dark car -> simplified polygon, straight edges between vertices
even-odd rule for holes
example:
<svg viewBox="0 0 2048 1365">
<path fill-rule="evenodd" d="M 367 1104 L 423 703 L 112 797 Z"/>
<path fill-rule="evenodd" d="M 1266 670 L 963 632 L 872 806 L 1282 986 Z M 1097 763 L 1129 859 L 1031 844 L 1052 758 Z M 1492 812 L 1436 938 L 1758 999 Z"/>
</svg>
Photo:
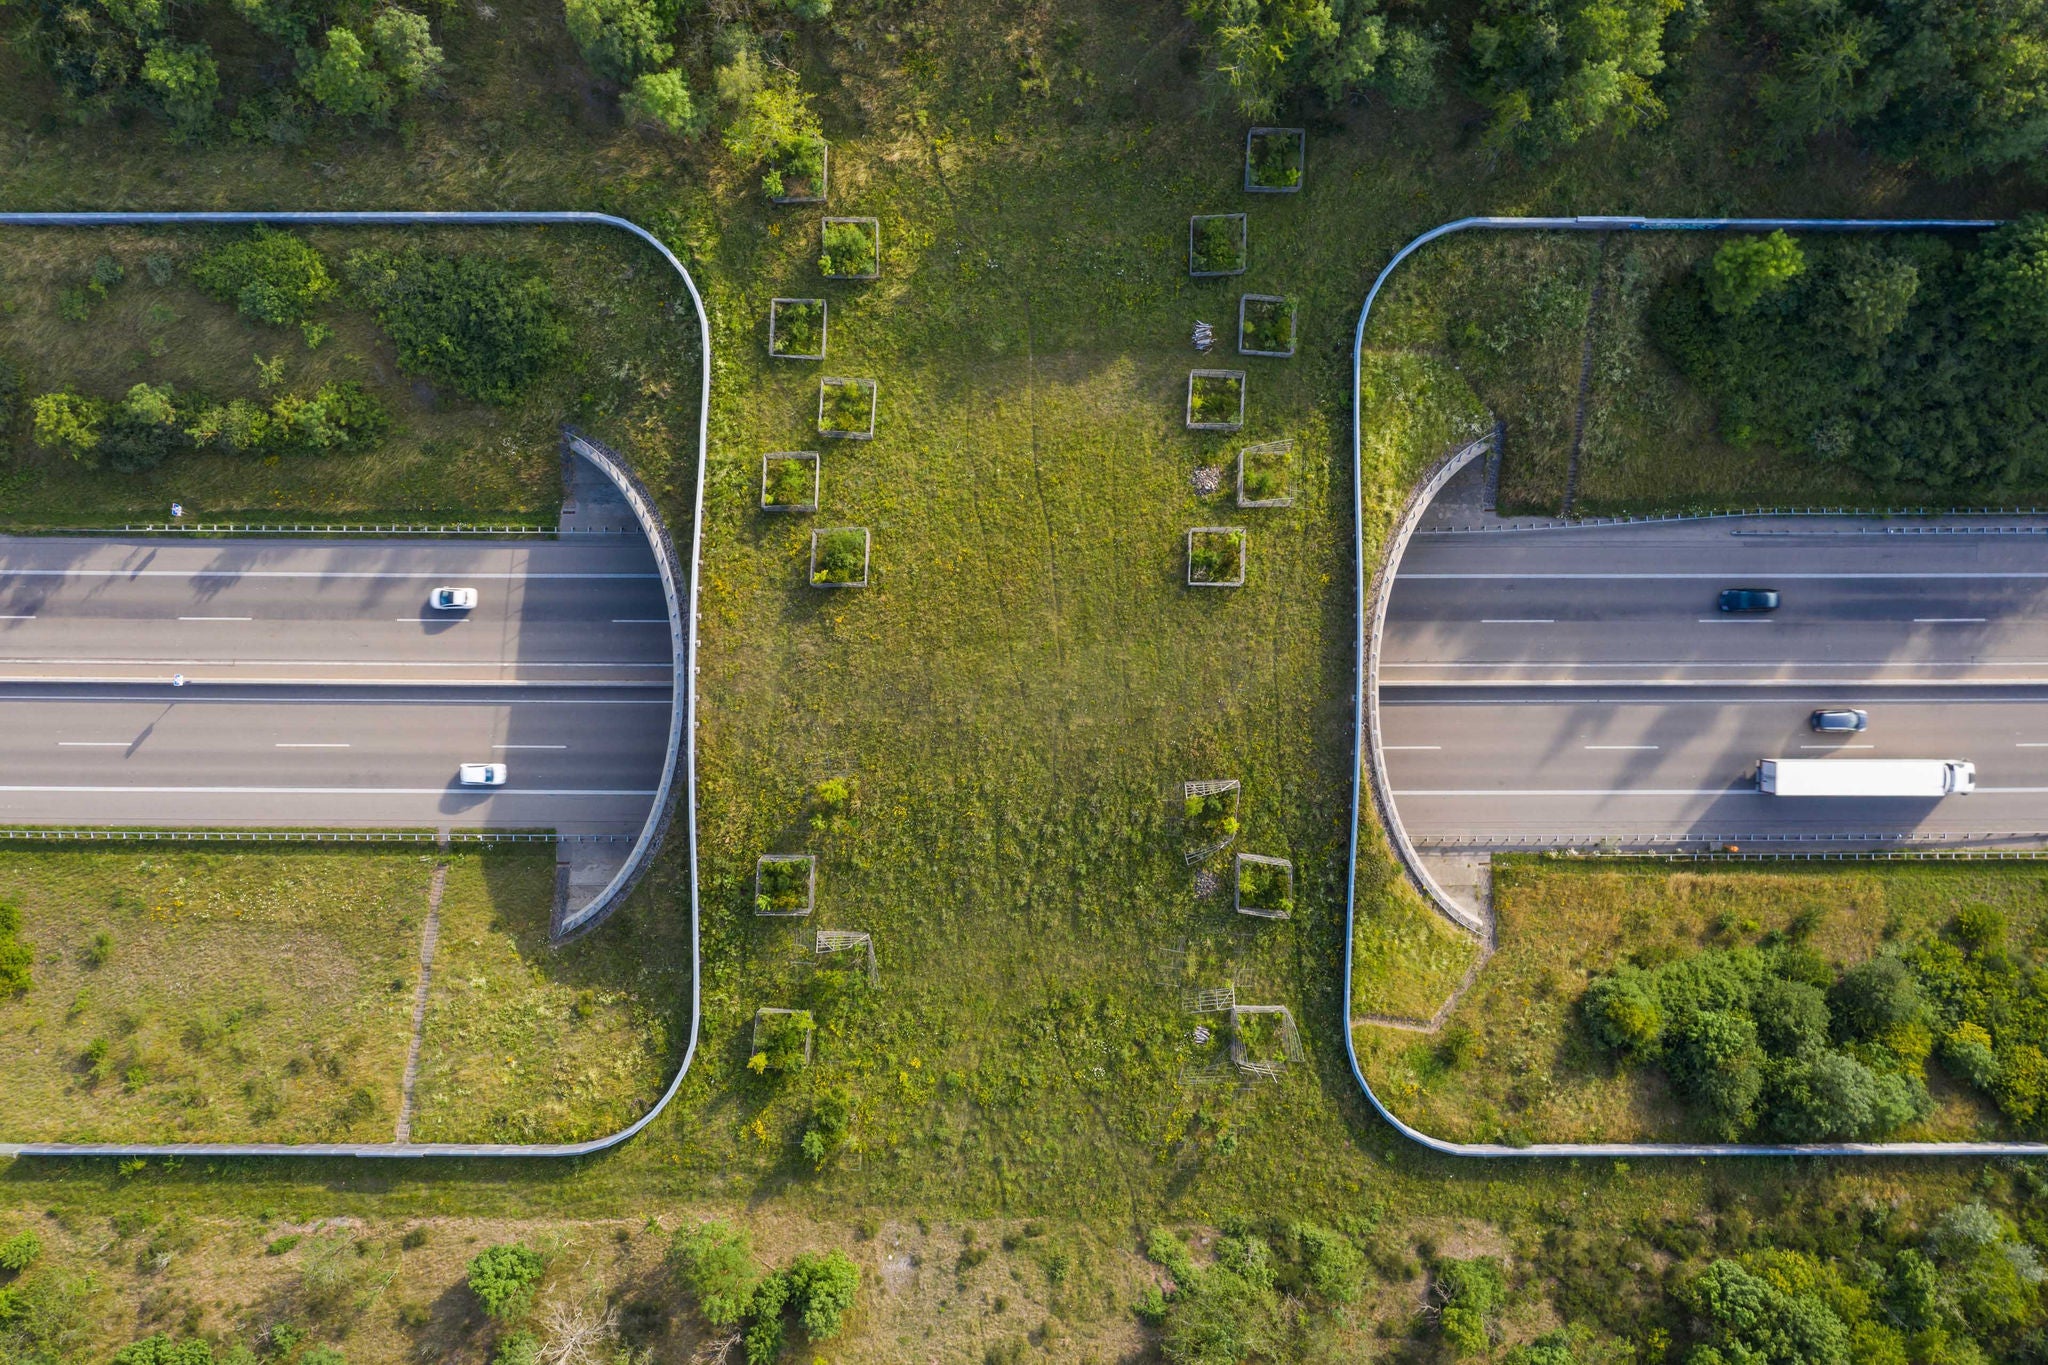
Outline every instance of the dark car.
<svg viewBox="0 0 2048 1365">
<path fill-rule="evenodd" d="M 1843 708 L 1839 709 L 1823 709 L 1814 711 L 1810 718 L 1811 730 L 1821 733 L 1860 733 L 1868 727 L 1868 716 L 1864 710 Z"/>
<path fill-rule="evenodd" d="M 1734 588 L 1721 591 L 1718 601 L 1719 610 L 1723 612 L 1764 612 L 1775 611 L 1780 606 L 1780 595 L 1776 590 L 1757 588 Z"/>
</svg>

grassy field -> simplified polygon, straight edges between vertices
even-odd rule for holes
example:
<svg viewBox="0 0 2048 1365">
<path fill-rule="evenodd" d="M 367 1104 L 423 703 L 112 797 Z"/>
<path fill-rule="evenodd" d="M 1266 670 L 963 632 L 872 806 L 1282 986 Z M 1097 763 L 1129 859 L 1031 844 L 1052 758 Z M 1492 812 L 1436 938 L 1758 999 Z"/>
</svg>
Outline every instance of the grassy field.
<svg viewBox="0 0 2048 1365">
<path fill-rule="evenodd" d="M 1586 1037 L 1576 1006 L 1591 978 L 1634 956 L 1655 961 L 1660 952 L 1753 941 L 1804 914 L 1821 915 L 1810 944 L 1837 965 L 1863 960 L 1886 942 L 1935 934 L 1962 906 L 1980 904 L 2002 909 L 2022 939 L 2044 920 L 2048 890 L 2038 869 L 2023 865 L 1966 866 L 1891 864 L 1676 868 L 1661 864 L 1578 863 L 1517 857 L 1496 859 L 1494 885 L 1499 947 L 1437 1036 L 1424 1038 L 1370 1025 L 1359 1028 L 1361 1060 L 1378 1094 L 1411 1123 L 1437 1136 L 1472 1142 L 1677 1140 L 1690 1136 L 1683 1110 L 1657 1067 L 1619 1068 Z M 1991 1106 L 1929 1072 L 1937 1109 L 1929 1121 L 1898 1132 L 1897 1139 L 1966 1139 L 1998 1124 Z"/>
<path fill-rule="evenodd" d="M 31 991 L 0 1003 L 0 1090 L 10 1097 L 0 1141 L 390 1141 L 398 1114 L 433 867 L 448 865 L 433 990 L 425 1028 L 414 1135 L 424 1140 L 569 1139 L 612 1131 L 640 1113 L 667 1077 L 670 1018 L 683 996 L 688 947 L 672 929 L 548 951 L 544 937 L 553 891 L 553 851 L 522 846 L 478 852 L 307 847 L 278 851 L 0 849 L 0 889 L 22 908 L 22 937 L 35 951 Z"/>
<path fill-rule="evenodd" d="M 23 528 L 164 521 L 175 499 L 194 520 L 476 521 L 553 524 L 560 503 L 559 430 L 564 420 L 643 437 L 649 476 L 663 475 L 652 455 L 674 443 L 667 423 L 680 417 L 686 436 L 695 409 L 697 332 L 674 273 L 638 243 L 602 229 L 436 230 L 414 234 L 348 229 L 306 232 L 338 278 L 349 251 L 421 242 L 437 250 L 523 256 L 545 269 L 572 335 L 567 360 L 507 408 L 471 402 L 399 370 L 391 344 L 365 309 L 346 294 L 314 312 L 333 336 L 310 348 L 300 331 L 252 320 L 195 287 L 188 272 L 208 247 L 241 235 L 240 230 L 52 229 L 0 232 L 0 353 L 21 369 L 25 395 L 65 388 L 116 401 L 136 383 L 169 384 L 182 393 L 261 402 L 335 381 L 358 381 L 392 413 L 392 431 L 373 451 L 338 454 L 239 455 L 222 451 L 187 452 L 144 474 L 81 467 L 64 454 L 36 448 L 25 419 L 0 438 L 10 458 L 0 472 L 0 526 Z M 115 260 L 125 276 L 98 298 L 85 289 L 94 261 Z M 67 295 L 90 306 L 84 317 L 63 315 Z"/>
<path fill-rule="evenodd" d="M 845 1246 L 867 1276 L 854 1331 L 829 1360 L 1127 1359 L 1148 1349 L 1127 1308 L 1152 1272 L 1134 1258 L 1144 1229 L 1163 1220 L 1207 1229 L 1232 1212 L 1347 1219 L 1376 1257 L 1349 1358 L 1436 1350 L 1423 1303 L 1425 1253 L 1517 1256 L 1516 1338 L 1539 1331 L 1579 1258 L 1648 1263 L 1618 1240 L 1714 1220 L 1714 1235 L 1871 1199 L 1919 1209 L 1961 1196 L 1971 1172 L 1883 1164 L 1818 1174 L 1784 1165 L 1476 1168 L 1426 1158 L 1371 1121 L 1342 1059 L 1340 1002 L 1351 691 L 1349 348 L 1357 301 L 1391 250 L 1423 228 L 1467 212 L 1891 211 L 2024 201 L 2027 187 L 1928 190 L 1836 150 L 1789 168 L 1724 154 L 1728 109 L 1710 86 L 1675 89 L 1666 127 L 1530 170 L 1502 162 L 1459 130 L 1471 110 L 1404 116 L 1372 104 L 1313 118 L 1304 192 L 1249 201 L 1237 190 L 1243 124 L 1202 103 L 1188 31 L 1172 11 L 1073 1 L 1017 12 L 945 3 L 813 29 L 794 49 L 833 136 L 833 212 L 883 220 L 882 278 L 864 286 L 817 278 L 817 210 L 765 207 L 753 176 L 707 143 L 680 147 L 621 127 L 544 0 L 508 0 L 446 17 L 452 87 L 391 135 L 319 136 L 309 147 L 171 146 L 144 124 L 124 143 L 41 120 L 38 81 L 0 79 L 0 196 L 11 206 L 605 207 L 649 225 L 691 263 L 713 314 L 716 369 L 702 605 L 703 1037 L 677 1106 L 637 1142 L 604 1159 L 560 1165 L 159 1164 L 125 1178 L 96 1163 L 17 1163 L 7 1171 L 0 1225 L 54 1226 L 51 1277 L 98 1274 L 80 1356 L 165 1324 L 236 1338 L 322 1302 L 304 1243 L 270 1258 L 258 1249 L 340 1218 L 370 1274 L 318 1320 L 357 1360 L 486 1360 L 493 1339 L 458 1280 L 474 1238 L 552 1239 L 566 1286 L 600 1283 L 663 1360 L 687 1360 L 696 1332 L 651 1266 L 660 1240 L 642 1220 L 718 1211 L 778 1246 Z M 1510 299 L 1539 290 L 1524 246 L 1454 270 L 1467 294 L 1414 300 L 1399 336 L 1367 338 L 1362 505 L 1375 544 L 1416 473 L 1505 405 L 1446 339 L 1445 317 L 1506 325 L 1475 289 L 1519 268 Z M 581 1063 L 549 1078 L 567 1090 L 616 1035 L 574 1019 L 580 991 L 603 995 L 685 911 L 686 861 L 674 846 L 583 967 L 519 996 L 513 954 L 534 921 L 502 915 L 508 942 L 475 959 L 499 989 L 436 998 L 441 1018 L 483 1040 L 525 1008 Z M 1291 857 L 1298 873 L 1291 921 L 1240 921 L 1180 858 L 1178 784 L 1216 776 L 1244 783 L 1242 850 Z M 1284 1082 L 1247 1089 L 1177 1084 L 1193 1044 L 1180 990 L 1229 981 L 1246 1002 L 1289 1005 L 1308 1053 Z M 1250 362 L 1246 430 L 1198 436 L 1179 425 L 1188 368 L 1241 364 L 1186 344 L 1195 320 L 1229 326 L 1240 289 L 1301 301 L 1298 357 Z M 645 389 L 593 362 L 586 377 L 618 401 L 588 424 L 640 464 L 675 527 L 689 524 L 693 388 Z M 1360 901 L 1382 1008 L 1419 1013 L 1464 966 L 1371 852 Z M 1245 443 L 1296 441 L 1294 507 L 1243 512 L 1192 481 Z M 811 1069 L 774 1081 L 746 1068 L 750 1022 L 760 1006 L 812 1007 L 821 1022 Z M 818 853 L 819 909 L 799 925 L 753 917 L 748 880 L 760 852 Z M 803 586 L 810 527 L 861 524 L 873 531 L 874 587 L 821 593 Z M 1186 279 L 1187 215 L 1248 210 L 1251 272 L 1223 282 Z M 1180 587 L 1185 529 L 1211 523 L 1248 529 L 1248 586 L 1197 594 Z M 824 448 L 823 510 L 814 518 L 758 514 L 760 454 Z M 767 359 L 769 297 L 829 297 L 831 350 L 823 365 Z M 880 381 L 877 439 L 820 443 L 813 427 L 820 373 Z M 873 932 L 881 984 L 849 993 L 813 972 L 815 929 Z M 422 1100 L 488 1124 L 516 1091 L 485 1068 L 423 1080 Z M 819 1169 L 798 1144 L 830 1090 L 851 1097 L 851 1147 Z M 1655 1293 L 1566 1299 L 1612 1343 L 1642 1335 L 1619 1309 Z M 155 508 L 173 493 L 145 481 L 68 504 Z M 1578 340 L 1535 334 L 1551 379 L 1577 380 Z M 833 776 L 856 783 L 857 805 L 836 825 L 810 793 Z M 1019 86 L 1021 63 L 1058 51 L 1049 98 Z M 1548 256 L 1583 301 L 1593 262 L 1560 247 Z M 644 1093 L 647 1053 L 633 1053 L 620 1092 Z M 245 476 L 221 504 L 272 506 Z M 681 1022 L 652 1008 L 674 1062 Z M 638 249 L 578 235 L 575 255 Z"/>
</svg>

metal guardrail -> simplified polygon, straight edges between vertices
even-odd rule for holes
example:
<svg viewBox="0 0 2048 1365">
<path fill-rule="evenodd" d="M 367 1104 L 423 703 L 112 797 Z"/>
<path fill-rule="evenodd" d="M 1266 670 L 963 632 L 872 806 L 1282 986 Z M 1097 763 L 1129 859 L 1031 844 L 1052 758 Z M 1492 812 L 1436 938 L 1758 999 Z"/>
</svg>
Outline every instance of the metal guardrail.
<svg viewBox="0 0 2048 1365">
<path fill-rule="evenodd" d="M 1345 1053 L 1356 1083 L 1372 1108 L 1394 1130 L 1419 1145 L 1444 1155 L 1494 1159 L 1539 1157 L 1934 1156 L 2048 1156 L 2048 1142 L 1921 1142 L 1794 1144 L 1690 1143 L 1550 1143 L 1526 1145 L 1451 1142 L 1422 1132 L 1400 1118 L 1375 1093 L 1362 1071 L 1351 1026 L 1360 818 L 1366 746 L 1378 740 L 1370 721 L 1368 659 L 1368 596 L 1363 485 L 1361 394 L 1365 332 L 1373 305 L 1393 272 L 1411 255 L 1433 241 L 1462 231 L 1646 231 L 1765 232 L 1974 231 L 2000 227 L 2001 220 L 1720 218 L 1704 219 L 1628 217 L 1531 218 L 1469 217 L 1440 225 L 1404 244 L 1376 277 L 1361 307 L 1354 335 L 1352 377 L 1355 647 L 1354 742 L 1341 1015 Z M 1380 578 L 1389 580 L 1399 559 L 1385 556 L 1378 567 Z"/>
<path fill-rule="evenodd" d="M 677 274 L 690 298 L 701 338 L 699 411 L 690 557 L 690 590 L 685 612 L 669 570 L 664 568 L 664 593 L 670 605 L 672 637 L 677 643 L 676 680 L 682 702 L 680 720 L 672 721 L 670 761 L 660 790 L 668 792 L 678 766 L 684 777 L 683 811 L 688 844 L 691 969 L 689 1032 L 678 1069 L 654 1104 L 634 1122 L 611 1134 L 583 1141 L 554 1143 L 103 1143 L 0 1143 L 0 1156 L 106 1157 L 273 1156 L 322 1157 L 577 1157 L 601 1152 L 627 1141 L 653 1122 L 675 1098 L 693 1061 L 701 1029 L 701 916 L 696 805 L 696 667 L 712 364 L 710 328 L 700 292 L 685 265 L 661 239 L 629 219 L 590 211 L 378 211 L 221 211 L 0 213 L 0 227 L 36 228 L 67 227 L 244 225 L 353 226 L 595 226 L 626 232 L 650 246 Z M 669 818 L 662 801 L 634 853 L 644 868 L 644 840 L 659 837 Z M 641 488 L 638 495 L 649 509 L 653 506 Z"/>
</svg>

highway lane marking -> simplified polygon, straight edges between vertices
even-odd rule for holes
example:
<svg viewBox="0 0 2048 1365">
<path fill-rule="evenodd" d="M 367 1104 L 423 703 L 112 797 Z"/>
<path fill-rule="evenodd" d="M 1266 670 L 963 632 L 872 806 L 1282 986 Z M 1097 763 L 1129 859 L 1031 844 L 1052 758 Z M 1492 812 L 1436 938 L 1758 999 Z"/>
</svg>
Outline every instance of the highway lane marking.
<svg viewBox="0 0 2048 1365">
<path fill-rule="evenodd" d="M 406 617 L 402 618 L 392 618 L 396 623 L 436 623 L 459 624 L 466 623 L 469 617 L 452 615 Z"/>
<path fill-rule="evenodd" d="M 474 792 L 481 794 L 484 789 L 473 789 L 450 785 L 419 788 L 183 786 L 0 785 L 0 793 L 11 794 L 83 793 L 87 794 L 310 795 L 336 796 L 443 795 Z M 521 789 L 499 788 L 489 793 L 496 797 L 651 797 L 657 793 L 652 789 Z"/>
<path fill-rule="evenodd" d="M 1738 624 L 1753 625 L 1774 623 L 1770 618 L 1718 617 L 1716 618 L 1697 618 L 1696 623 L 1707 624 Z"/>
<path fill-rule="evenodd" d="M 245 622 L 252 621 L 253 617 L 245 616 L 181 616 L 176 619 L 182 622 Z"/>
<path fill-rule="evenodd" d="M 273 747 L 298 749 L 303 748 L 315 749 L 338 748 L 349 748 L 351 744 L 343 742 L 278 742 Z"/>
<path fill-rule="evenodd" d="M 1556 624 L 1555 618 L 1482 618 L 1481 624 Z"/>
<path fill-rule="evenodd" d="M 1419 789 L 1395 790 L 1392 795 L 1416 797 L 1560 797 L 1583 796 L 1753 796 L 1765 794 L 1753 788 L 1675 789 L 1632 788 L 1609 789 Z M 1979 791 L 1994 790 L 1980 787 Z"/>
<path fill-rule="evenodd" d="M 1976 618 L 1912 618 L 1914 623 L 1933 624 L 1962 624 L 1985 623 L 1987 618 L 1978 617 Z"/>
<path fill-rule="evenodd" d="M 49 569 L 0 568 L 0 579 L 12 577 L 70 577 L 196 579 L 345 579 L 390 580 L 440 579 L 453 576 L 470 579 L 511 581 L 534 580 L 655 580 L 661 576 L 653 572 L 573 572 L 549 571 L 526 573 L 513 572 L 427 571 L 308 571 L 221 569 L 203 570 L 141 570 L 81 568 Z"/>
<path fill-rule="evenodd" d="M 1875 749 L 1875 744 L 1803 744 L 1799 746 L 1802 750 L 1823 750 L 1830 751 L 1854 749 L 1863 750 Z"/>
<path fill-rule="evenodd" d="M 491 746 L 494 750 L 565 750 L 569 747 L 565 744 L 495 744 Z"/>
<path fill-rule="evenodd" d="M 533 661 L 513 659 L 365 660 L 336 661 L 291 659 L 273 660 L 149 658 L 125 657 L 84 657 L 80 658 L 0 656 L 0 665 L 43 665 L 58 666 L 91 665 L 229 667 L 289 665 L 299 667 L 459 668 L 515 667 L 533 669 L 545 668 L 638 669 L 668 668 L 672 663 L 667 660 L 629 661 Z"/>
<path fill-rule="evenodd" d="M 1723 581 L 1744 576 L 1733 572 L 1679 573 L 1622 572 L 1608 573 L 1565 572 L 1435 572 L 1397 573 L 1397 582 L 1404 579 L 1445 581 L 1529 580 L 1620 581 Z M 1954 571 L 1906 572 L 1871 571 L 1867 572 L 1771 572 L 1750 576 L 1782 581 L 1885 580 L 1909 579 L 1982 580 L 2018 579 L 2033 580 L 2048 578 L 2048 571 L 1986 572 Z"/>
<path fill-rule="evenodd" d="M 1443 746 L 1437 745 L 1382 745 L 1382 750 L 1387 752 L 1396 751 L 1440 751 Z"/>
<path fill-rule="evenodd" d="M 0 620 L 34 620 L 38 617 L 33 614 L 24 614 L 14 615 L 0 614 Z"/>
<path fill-rule="evenodd" d="M 135 741 L 57 741 L 57 747 L 128 747 Z"/>
<path fill-rule="evenodd" d="M 1584 745 L 1585 749 L 1591 751 L 1653 751 L 1660 748 L 1656 745 Z"/>
<path fill-rule="evenodd" d="M 2023 742 L 2015 744 L 2016 748 L 2048 748 L 2048 743 L 2036 742 Z"/>
<path fill-rule="evenodd" d="M 613 618 L 611 624 L 657 624 L 666 625 L 670 623 L 668 618 Z"/>
<path fill-rule="evenodd" d="M 242 696 L 181 695 L 177 701 L 180 706 L 221 704 L 410 707 L 443 706 L 480 707 L 554 705 L 561 706 L 672 706 L 672 700 L 657 698 L 525 698 L 514 696 L 497 699 L 394 699 L 373 697 L 294 697 L 251 694 Z M 132 695 L 0 694 L 0 700 L 15 702 L 133 703 L 137 705 L 160 706 L 161 698 Z M 540 684 L 453 683 L 448 686 L 507 687 L 544 686 Z M 325 687 L 345 685 L 315 681 L 312 686 Z M 585 686 L 630 686 L 626 684 L 585 684 Z"/>
</svg>

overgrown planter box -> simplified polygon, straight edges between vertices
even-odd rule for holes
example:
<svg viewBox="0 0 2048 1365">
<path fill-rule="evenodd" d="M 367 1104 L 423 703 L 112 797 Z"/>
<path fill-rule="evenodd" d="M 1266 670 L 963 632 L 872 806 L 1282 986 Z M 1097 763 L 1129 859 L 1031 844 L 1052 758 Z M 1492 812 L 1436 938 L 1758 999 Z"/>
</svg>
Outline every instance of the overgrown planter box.
<svg viewBox="0 0 2048 1365">
<path fill-rule="evenodd" d="M 784 176 L 784 193 L 770 196 L 770 202 L 779 205 L 826 203 L 829 189 L 829 143 L 819 138 L 815 144 L 817 155 L 817 170 L 813 173 L 795 164 L 796 158 L 786 156 L 772 167 Z"/>
<path fill-rule="evenodd" d="M 1236 501 L 1240 508 L 1271 508 L 1292 506 L 1291 473 L 1293 444 L 1292 440 L 1263 443 L 1240 449 L 1237 465 Z"/>
<path fill-rule="evenodd" d="M 769 331 L 769 349 L 771 357 L 813 361 L 823 360 L 826 356 L 828 335 L 828 307 L 825 299 L 772 298 Z"/>
<path fill-rule="evenodd" d="M 762 511 L 810 513 L 818 511 L 821 503 L 821 456 L 815 452 L 777 452 L 763 455 L 761 505 Z"/>
<path fill-rule="evenodd" d="M 869 531 L 865 526 L 815 529 L 811 539 L 809 580 L 812 587 L 827 588 L 863 587 L 868 586 L 871 548 Z"/>
<path fill-rule="evenodd" d="M 818 416 L 818 431 L 822 437 L 855 440 L 871 440 L 875 433 L 879 386 L 873 379 L 827 376 L 820 380 Z"/>
<path fill-rule="evenodd" d="M 880 236 L 879 219 L 871 217 L 824 217 L 821 224 L 821 245 L 820 268 L 825 278 L 839 280 L 875 280 L 880 274 Z"/>
<path fill-rule="evenodd" d="M 754 1017 L 748 1066 L 756 1074 L 790 1074 L 807 1067 L 811 1062 L 815 1022 L 809 1010 L 775 1007 L 758 1008 Z"/>
<path fill-rule="evenodd" d="M 1240 295 L 1238 323 L 1238 350 L 1241 355 L 1274 358 L 1291 358 L 1296 352 L 1296 304 L 1286 296 Z"/>
<path fill-rule="evenodd" d="M 1187 541 L 1188 565 L 1187 585 L 1193 587 L 1238 587 L 1244 585 L 1247 553 L 1246 531 L 1242 528 L 1220 527 L 1198 527 L 1189 529 Z"/>
<path fill-rule="evenodd" d="M 1192 864 L 1231 845 L 1238 833 L 1241 784 L 1237 779 L 1190 780 L 1184 784 L 1183 809 L 1183 833 L 1187 842 L 1184 854 L 1185 862 Z"/>
<path fill-rule="evenodd" d="M 1231 1010 L 1231 1062 L 1245 1075 L 1267 1079 L 1279 1079 L 1290 1064 L 1301 1060 L 1302 1054 L 1298 1031 L 1287 1007 L 1275 1005 L 1261 1006 L 1238 1005 Z"/>
<path fill-rule="evenodd" d="M 1243 426 L 1246 397 L 1246 373 L 1240 371 L 1206 370 L 1190 370 L 1187 392 L 1185 420 L 1189 430 L 1235 431 Z"/>
<path fill-rule="evenodd" d="M 755 915 L 765 917 L 801 917 L 810 915 L 814 909 L 816 872 L 814 854 L 768 854 L 757 858 L 754 901 Z"/>
<path fill-rule="evenodd" d="M 1240 852 L 1235 859 L 1234 910 L 1240 914 L 1279 920 L 1290 919 L 1293 907 L 1293 868 L 1290 860 Z"/>
<path fill-rule="evenodd" d="M 1247 193 L 1285 194 L 1299 192 L 1304 177 L 1306 133 L 1304 128 L 1252 127 L 1246 134 L 1244 188 Z"/>
<path fill-rule="evenodd" d="M 1191 216 L 1189 232 L 1189 272 L 1193 278 L 1215 278 L 1244 274 L 1248 266 L 1248 215 L 1241 213 Z"/>
</svg>

